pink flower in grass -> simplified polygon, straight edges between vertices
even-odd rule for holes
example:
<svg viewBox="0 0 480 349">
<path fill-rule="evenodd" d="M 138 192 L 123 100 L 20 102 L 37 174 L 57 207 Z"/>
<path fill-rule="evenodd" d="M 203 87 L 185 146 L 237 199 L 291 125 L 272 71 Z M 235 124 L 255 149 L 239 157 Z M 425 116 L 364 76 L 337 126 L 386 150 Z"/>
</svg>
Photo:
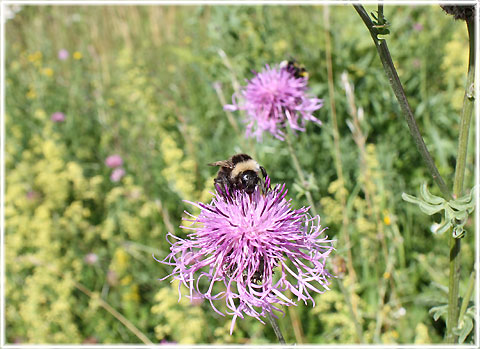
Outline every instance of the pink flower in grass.
<svg viewBox="0 0 480 349">
<path fill-rule="evenodd" d="M 88 253 L 84 258 L 85 263 L 91 265 L 95 264 L 98 260 L 98 255 L 94 253 Z"/>
<path fill-rule="evenodd" d="M 167 239 L 175 239 L 170 248 L 171 252 L 161 263 L 173 266 L 173 272 L 161 281 L 171 276 L 180 281 L 179 290 L 182 284 L 190 290 L 187 298 L 194 299 L 200 296 L 209 301 L 214 311 L 224 316 L 214 305 L 214 301 L 224 300 L 228 314 L 233 316 L 231 328 L 231 334 L 237 317 L 251 316 L 264 323 L 261 318 L 274 311 L 282 311 L 280 307 L 296 305 L 295 299 L 289 299 L 284 291 L 290 291 L 296 300 L 306 302 L 310 300 L 315 305 L 312 293 L 322 293 L 328 289 L 330 275 L 325 266 L 326 260 L 333 249 L 332 240 L 322 235 L 325 229 L 320 226 L 320 216 L 311 217 L 306 207 L 296 210 L 291 207 L 291 200 L 287 200 L 285 186 L 278 186 L 264 193 L 259 185 L 252 194 L 241 191 L 227 192 L 225 197 L 224 191 L 217 188 L 215 196 L 210 204 L 189 202 L 200 209 L 200 214 L 196 217 L 190 214 L 192 225 L 184 228 L 192 231 L 184 240 L 168 232 Z M 267 178 L 267 189 L 270 182 Z"/>
<path fill-rule="evenodd" d="M 61 112 L 56 112 L 51 115 L 51 120 L 54 122 L 61 122 L 65 121 L 65 114 Z"/>
<path fill-rule="evenodd" d="M 123 160 L 121 156 L 116 154 L 114 155 L 108 156 L 105 161 L 105 165 L 111 168 L 114 168 L 119 167 L 123 165 Z"/>
<path fill-rule="evenodd" d="M 305 131 L 305 121 L 312 121 L 321 125 L 321 121 L 313 116 L 313 112 L 323 107 L 323 101 L 309 94 L 307 84 L 309 78 L 295 75 L 295 70 L 278 65 L 272 66 L 267 65 L 264 69 L 253 77 L 241 91 L 241 96 L 233 95 L 232 99 L 233 104 L 224 106 L 224 110 L 245 110 L 247 114 L 247 136 L 254 136 L 260 141 L 263 132 L 268 132 L 277 138 L 283 140 L 285 135 L 282 129 L 288 125 L 294 130 Z"/>
<path fill-rule="evenodd" d="M 69 55 L 69 53 L 66 49 L 62 49 L 58 51 L 58 57 L 60 60 L 64 60 L 68 59 Z"/>
<path fill-rule="evenodd" d="M 110 177 L 111 181 L 113 182 L 117 182 L 121 180 L 125 174 L 125 170 L 122 168 L 118 168 L 114 169 Z"/>
</svg>

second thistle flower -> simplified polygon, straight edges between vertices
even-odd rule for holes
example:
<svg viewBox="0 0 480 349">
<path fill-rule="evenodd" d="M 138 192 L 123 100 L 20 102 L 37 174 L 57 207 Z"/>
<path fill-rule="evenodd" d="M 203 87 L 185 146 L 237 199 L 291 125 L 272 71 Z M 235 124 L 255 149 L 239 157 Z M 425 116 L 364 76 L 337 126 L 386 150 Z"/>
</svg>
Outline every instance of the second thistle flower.
<svg viewBox="0 0 480 349">
<path fill-rule="evenodd" d="M 323 107 L 323 100 L 309 94 L 307 85 L 308 81 L 308 76 L 299 76 L 287 66 L 277 65 L 272 66 L 266 65 L 264 69 L 247 82 L 246 86 L 242 88 L 240 97 L 234 94 L 232 98 L 233 104 L 223 106 L 227 110 L 245 110 L 247 114 L 247 136 L 255 136 L 259 141 L 265 131 L 277 138 L 283 140 L 285 135 L 283 129 L 288 126 L 297 131 L 305 131 L 306 120 L 321 124 L 320 120 L 313 116 L 313 112 Z"/>
</svg>

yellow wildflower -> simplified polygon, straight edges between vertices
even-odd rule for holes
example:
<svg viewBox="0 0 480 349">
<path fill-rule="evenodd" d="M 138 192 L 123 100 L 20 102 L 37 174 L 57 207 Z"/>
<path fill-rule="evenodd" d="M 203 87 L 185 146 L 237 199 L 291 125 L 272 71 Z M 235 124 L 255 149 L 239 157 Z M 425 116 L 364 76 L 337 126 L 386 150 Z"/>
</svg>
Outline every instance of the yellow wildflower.
<svg viewBox="0 0 480 349">
<path fill-rule="evenodd" d="M 391 225 L 391 219 L 389 215 L 385 215 L 383 220 L 385 225 Z"/>
<path fill-rule="evenodd" d="M 78 60 L 82 59 L 83 56 L 81 52 L 77 51 L 76 50 L 73 54 L 73 58 L 76 60 Z"/>
<path fill-rule="evenodd" d="M 42 72 L 43 72 L 43 74 L 49 77 L 53 76 L 54 71 L 53 70 L 52 68 L 46 67 L 48 68 L 44 68 Z"/>
</svg>

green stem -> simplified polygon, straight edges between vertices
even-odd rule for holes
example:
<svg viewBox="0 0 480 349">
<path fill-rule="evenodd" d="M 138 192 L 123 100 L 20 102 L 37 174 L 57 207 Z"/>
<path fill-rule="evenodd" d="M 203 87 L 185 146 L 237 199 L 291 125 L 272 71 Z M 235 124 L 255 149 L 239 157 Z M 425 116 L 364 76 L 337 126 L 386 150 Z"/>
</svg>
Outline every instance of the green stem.
<svg viewBox="0 0 480 349">
<path fill-rule="evenodd" d="M 272 326 L 275 333 L 278 339 L 281 344 L 286 344 L 286 343 L 279 327 L 277 322 L 271 313 L 267 312 L 267 317 Z"/>
<path fill-rule="evenodd" d="M 315 205 L 311 194 L 309 190 L 309 189 L 305 187 L 308 185 L 306 181 L 297 156 L 292 145 L 291 139 L 290 136 L 288 129 L 286 133 L 285 131 L 285 137 L 290 154 L 291 154 L 295 169 L 296 169 L 302 188 L 305 188 L 305 192 L 307 200 L 310 206 L 310 210 L 311 210 L 313 216 L 317 216 L 317 210 Z"/>
<path fill-rule="evenodd" d="M 463 317 L 465 314 L 475 286 L 475 268 L 474 268 L 471 273 L 469 281 L 461 306 L 459 314 L 459 327 L 461 327 L 463 319 Z"/>
<path fill-rule="evenodd" d="M 443 194 L 445 198 L 451 198 L 451 194 L 443 179 L 439 173 L 434 161 L 425 144 L 406 97 L 403 87 L 399 78 L 391 57 L 386 41 L 377 37 L 379 33 L 362 5 L 353 5 L 356 10 L 367 27 L 371 35 L 378 52 L 381 61 L 391 86 L 398 101 L 409 128 L 411 134 L 413 138 L 417 148 L 421 155 L 431 175 Z"/>
<path fill-rule="evenodd" d="M 465 170 L 469 131 L 473 112 L 474 100 L 473 88 L 475 71 L 475 31 L 473 18 L 466 21 L 469 37 L 469 62 L 467 79 L 460 125 L 459 141 L 454 183 L 454 196 L 458 198 L 462 195 Z M 460 256 L 461 240 L 450 236 L 450 259 L 449 282 L 449 293 L 447 323 L 447 327 L 446 342 L 452 344 L 456 342 L 457 338 L 453 331 L 458 325 L 459 314 L 458 303 L 460 275 Z"/>
<path fill-rule="evenodd" d="M 325 46 L 325 55 L 327 71 L 328 88 L 331 114 L 334 149 L 334 161 L 338 179 L 341 185 L 340 202 L 345 209 L 347 200 L 346 195 L 345 182 L 343 173 L 341 152 L 340 143 L 340 136 L 338 126 L 335 100 L 333 72 L 332 55 L 332 50 L 330 30 L 330 21 L 329 6 L 325 4 L 324 9 Z M 356 273 L 353 265 L 353 261 L 350 238 L 348 210 L 344 209 L 342 211 L 342 217 L 341 236 L 344 237 L 347 248 L 347 265 L 349 273 L 355 283 L 356 278 Z"/>
</svg>

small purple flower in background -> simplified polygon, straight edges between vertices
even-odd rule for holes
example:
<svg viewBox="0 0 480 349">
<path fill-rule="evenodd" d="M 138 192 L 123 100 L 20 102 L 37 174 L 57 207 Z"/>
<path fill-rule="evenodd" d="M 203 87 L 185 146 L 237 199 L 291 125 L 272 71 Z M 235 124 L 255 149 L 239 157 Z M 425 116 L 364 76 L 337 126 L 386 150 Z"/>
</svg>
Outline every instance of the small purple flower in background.
<svg viewBox="0 0 480 349">
<path fill-rule="evenodd" d="M 62 49 L 58 51 L 58 58 L 61 60 L 66 60 L 68 59 L 70 54 L 69 55 L 69 51 L 65 49 Z"/>
<path fill-rule="evenodd" d="M 97 255 L 94 253 L 88 253 L 84 258 L 85 263 L 91 265 L 95 264 L 98 260 L 98 255 Z"/>
<path fill-rule="evenodd" d="M 108 156 L 105 161 L 105 165 L 111 168 L 114 168 L 119 167 L 123 165 L 123 160 L 121 156 L 116 154 L 114 155 Z"/>
<path fill-rule="evenodd" d="M 284 133 L 282 129 L 288 125 L 294 130 L 305 131 L 305 121 L 312 121 L 321 125 L 321 121 L 314 117 L 312 113 L 323 106 L 322 100 L 308 94 L 307 77 L 298 76 L 290 69 L 276 65 L 271 67 L 268 65 L 253 77 L 241 91 L 241 96 L 232 95 L 233 104 L 224 106 L 224 110 L 245 110 L 247 114 L 247 136 L 254 136 L 260 141 L 263 132 L 269 132 L 278 139 L 284 140 Z M 238 98 L 242 99 L 239 103 Z"/>
<path fill-rule="evenodd" d="M 414 22 L 413 27 L 414 30 L 419 32 L 423 30 L 423 25 L 420 23 L 415 23 Z"/>
<path fill-rule="evenodd" d="M 160 345 L 175 345 L 178 343 L 176 342 L 172 342 L 165 340 L 167 339 L 163 339 L 160 341 Z"/>
<path fill-rule="evenodd" d="M 54 122 L 61 122 L 65 121 L 65 114 L 61 112 L 56 112 L 51 115 L 51 120 Z"/>
<path fill-rule="evenodd" d="M 37 199 L 38 197 L 39 199 L 39 193 L 33 190 L 30 190 L 26 193 L 26 197 L 29 201 L 33 201 Z"/>
<path fill-rule="evenodd" d="M 120 181 L 123 177 L 125 174 L 125 170 L 122 168 L 118 168 L 114 169 L 110 177 L 111 181 L 116 182 Z"/>
<path fill-rule="evenodd" d="M 69 53 L 66 49 L 62 49 L 58 51 L 58 57 L 60 60 L 64 60 L 68 59 L 69 55 Z"/>
<path fill-rule="evenodd" d="M 180 281 L 183 285 L 189 289 L 189 298 L 200 295 L 209 301 L 214 311 L 224 316 L 213 304 L 214 300 L 225 299 L 228 314 L 232 316 L 231 334 L 237 317 L 252 316 L 264 323 L 260 318 L 275 310 L 280 311 L 282 305 L 289 306 L 297 304 L 283 293 L 289 290 L 299 301 L 315 303 L 311 293 L 322 293 L 328 288 L 330 275 L 325 266 L 326 260 L 333 249 L 332 241 L 326 236 L 321 237 L 325 229 L 319 225 L 320 216 L 312 217 L 307 213 L 310 208 L 292 209 L 290 200 L 286 199 L 285 185 L 277 186 L 264 194 L 259 185 L 251 195 L 241 190 L 228 194 L 229 199 L 225 200 L 217 187 L 215 196 L 210 204 L 189 202 L 202 210 L 197 218 L 190 213 L 192 225 L 184 228 L 192 231 L 185 240 L 168 233 L 167 236 L 177 240 L 171 243 L 171 252 L 161 263 L 174 266 L 173 272 L 161 280 L 171 276 Z M 220 284 L 221 290 L 213 290 L 216 283 Z M 206 283 L 202 288 L 201 279 L 205 279 Z"/>
</svg>

